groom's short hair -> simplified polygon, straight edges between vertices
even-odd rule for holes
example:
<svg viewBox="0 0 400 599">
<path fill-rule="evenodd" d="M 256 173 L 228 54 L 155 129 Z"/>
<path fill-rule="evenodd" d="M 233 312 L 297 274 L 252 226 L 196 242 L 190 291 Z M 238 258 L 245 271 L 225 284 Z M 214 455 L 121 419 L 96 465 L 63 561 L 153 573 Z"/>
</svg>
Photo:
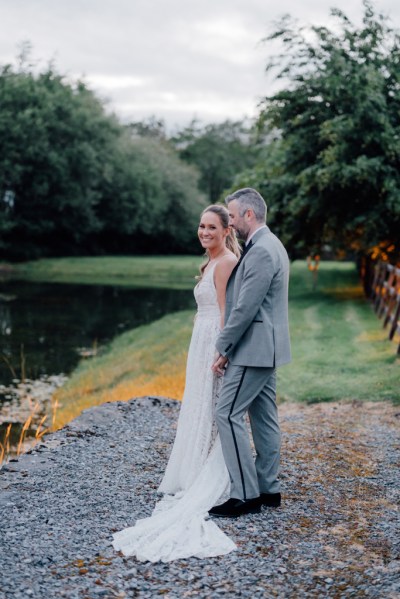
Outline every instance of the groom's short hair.
<svg viewBox="0 0 400 599">
<path fill-rule="evenodd" d="M 259 192 L 252 188 L 243 188 L 234 192 L 226 197 L 225 200 L 227 206 L 231 201 L 236 200 L 238 204 L 240 217 L 249 209 L 253 210 L 257 222 L 266 222 L 267 208 L 265 201 Z"/>
</svg>

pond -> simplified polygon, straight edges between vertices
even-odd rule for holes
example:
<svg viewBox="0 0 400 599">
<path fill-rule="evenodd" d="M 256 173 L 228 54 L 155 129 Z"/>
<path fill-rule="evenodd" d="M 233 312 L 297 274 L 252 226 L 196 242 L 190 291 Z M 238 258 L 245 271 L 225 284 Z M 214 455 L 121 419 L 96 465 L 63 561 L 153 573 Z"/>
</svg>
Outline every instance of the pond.
<svg viewBox="0 0 400 599">
<path fill-rule="evenodd" d="M 182 290 L 86 285 L 20 282 L 0 282 L 0 384 L 7 385 L 15 378 L 27 378 L 36 379 L 43 375 L 68 374 L 77 364 L 79 359 L 124 331 L 155 320 L 170 312 L 195 308 L 192 290 Z"/>
</svg>

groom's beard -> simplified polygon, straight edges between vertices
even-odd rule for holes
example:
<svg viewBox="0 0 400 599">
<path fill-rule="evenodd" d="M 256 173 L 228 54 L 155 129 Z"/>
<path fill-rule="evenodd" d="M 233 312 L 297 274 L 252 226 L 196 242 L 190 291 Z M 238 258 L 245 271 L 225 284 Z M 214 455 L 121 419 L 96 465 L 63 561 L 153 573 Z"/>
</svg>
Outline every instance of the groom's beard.
<svg viewBox="0 0 400 599">
<path fill-rule="evenodd" d="M 244 242 L 246 242 L 248 236 L 248 232 L 244 232 L 241 228 L 237 228 L 236 230 L 235 228 L 236 235 L 238 239 Z"/>
</svg>

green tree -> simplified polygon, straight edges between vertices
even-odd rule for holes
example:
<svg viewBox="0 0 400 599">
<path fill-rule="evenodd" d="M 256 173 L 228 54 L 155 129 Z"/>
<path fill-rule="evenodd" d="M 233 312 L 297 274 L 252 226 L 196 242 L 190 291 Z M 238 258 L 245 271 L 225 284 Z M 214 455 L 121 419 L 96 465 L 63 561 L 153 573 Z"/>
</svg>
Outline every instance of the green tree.
<svg viewBox="0 0 400 599">
<path fill-rule="evenodd" d="M 97 237 L 102 241 L 98 246 L 113 251 L 124 251 L 138 253 L 188 252 L 198 250 L 198 246 L 196 233 L 199 215 L 206 203 L 204 198 L 198 191 L 198 173 L 194 168 L 181 161 L 176 153 L 167 142 L 162 142 L 152 137 L 129 137 L 128 132 L 120 138 L 118 152 L 115 156 L 98 210 L 99 217 L 104 224 L 101 234 Z"/>
<path fill-rule="evenodd" d="M 264 99 L 258 122 L 260 130 L 273 136 L 256 167 L 242 174 L 236 183 L 257 185 L 266 196 L 271 207 L 271 220 L 294 256 L 320 250 L 325 243 L 338 250 L 372 253 L 378 247 L 387 254 L 399 254 L 400 206 L 400 53 L 399 34 L 389 26 L 385 17 L 376 14 L 370 2 L 364 2 L 363 24 L 358 28 L 339 10 L 332 11 L 338 22 L 338 28 L 316 27 L 300 29 L 286 17 L 269 39 L 279 39 L 285 50 L 266 65 L 269 70 L 278 68 L 277 78 L 286 83 L 282 90 Z"/>
<path fill-rule="evenodd" d="M 167 138 L 166 128 L 165 123 L 163 119 L 159 119 L 154 116 L 148 118 L 141 121 L 132 121 L 127 125 L 127 129 L 131 132 L 132 136 L 141 137 L 151 137 L 149 138 L 165 141 Z"/>
<path fill-rule="evenodd" d="M 51 251 L 57 247 L 59 252 L 80 245 L 85 236 L 101 227 L 96 214 L 96 207 L 100 199 L 104 165 L 118 132 L 118 125 L 115 119 L 104 114 L 103 106 L 82 82 L 73 86 L 64 82 L 62 77 L 50 68 L 36 77 L 30 72 L 15 72 L 7 65 L 0 73 L 0 136 L 2 143 L 0 158 L 0 196 L 3 200 L 3 216 L 6 211 L 12 220 L 10 243 L 13 242 L 15 255 L 26 254 L 29 248 L 33 256 Z M 4 197 L 13 196 L 13 206 L 4 206 Z"/>
<path fill-rule="evenodd" d="M 212 124 L 201 126 L 196 120 L 169 140 L 178 151 L 182 159 L 196 166 L 200 172 L 199 187 L 207 196 L 210 203 L 215 203 L 227 188 L 231 186 L 235 176 L 240 172 L 255 164 L 258 149 L 254 142 L 252 129 L 239 121 L 235 122 L 228 120 L 220 124 Z"/>
<path fill-rule="evenodd" d="M 51 66 L 36 75 L 24 56 L 18 70 L 9 65 L 0 69 L 0 247 L 4 257 L 33 258 L 43 255 L 135 251 L 183 251 L 194 246 L 198 215 L 205 202 L 198 190 L 196 171 L 182 161 L 161 135 L 162 123 L 154 121 L 141 127 L 123 127 L 113 115 L 107 114 L 103 104 L 83 82 L 69 82 Z M 160 134 L 146 135 L 156 129 Z"/>
</svg>

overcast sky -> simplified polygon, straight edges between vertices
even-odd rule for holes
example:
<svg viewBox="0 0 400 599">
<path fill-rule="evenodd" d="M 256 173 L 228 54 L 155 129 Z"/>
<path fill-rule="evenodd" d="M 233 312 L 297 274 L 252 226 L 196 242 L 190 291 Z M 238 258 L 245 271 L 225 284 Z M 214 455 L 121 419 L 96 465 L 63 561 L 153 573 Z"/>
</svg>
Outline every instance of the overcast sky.
<svg viewBox="0 0 400 599">
<path fill-rule="evenodd" d="M 303 24 L 330 24 L 329 12 L 332 5 L 344 10 L 348 17 L 359 24 L 363 9 L 361 0 L 225 0 L 0 0 L 0 64 L 14 62 L 21 42 L 28 39 L 33 45 L 33 57 L 46 63 L 54 58 L 57 70 L 74 79 L 82 77 L 99 96 L 108 100 L 108 109 L 116 112 L 123 121 L 138 120 L 154 115 L 165 120 L 169 129 L 187 124 L 193 117 L 205 122 L 218 122 L 228 118 L 236 119 L 255 115 L 259 99 L 270 92 L 274 83 L 263 71 L 273 47 L 259 43 L 272 29 L 274 22 L 287 12 Z M 376 0 L 375 7 L 390 17 L 393 26 L 400 29 L 400 0 Z"/>
</svg>

